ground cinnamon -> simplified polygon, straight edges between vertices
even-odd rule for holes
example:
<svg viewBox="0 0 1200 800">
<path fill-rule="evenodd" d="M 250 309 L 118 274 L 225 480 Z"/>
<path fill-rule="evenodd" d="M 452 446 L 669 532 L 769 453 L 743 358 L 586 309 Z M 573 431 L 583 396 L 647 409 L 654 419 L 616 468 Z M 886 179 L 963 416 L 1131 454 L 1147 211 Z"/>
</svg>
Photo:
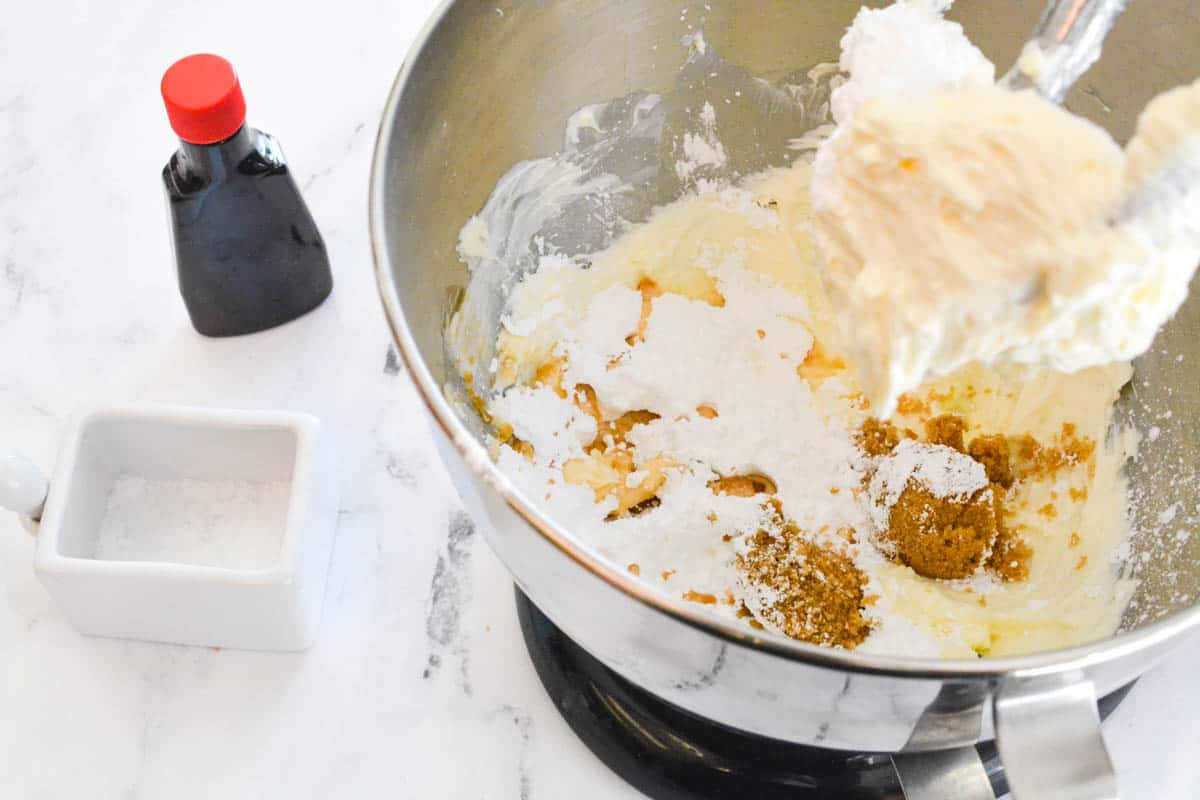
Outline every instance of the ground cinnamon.
<svg viewBox="0 0 1200 800">
<path fill-rule="evenodd" d="M 890 454 L 900 442 L 900 435 L 895 426 L 890 423 L 869 416 L 862 424 L 856 439 L 857 446 L 870 456 L 878 457 Z"/>
<path fill-rule="evenodd" d="M 999 531 L 987 564 L 987 569 L 1006 581 L 1021 581 L 1028 578 L 1030 569 L 1029 564 L 1033 554 L 1032 548 L 1017 534 L 1002 526 Z"/>
<path fill-rule="evenodd" d="M 964 442 L 964 435 L 966 427 L 965 421 L 961 416 L 949 414 L 943 414 L 929 419 L 925 422 L 926 438 L 927 443 L 947 446 L 959 452 L 966 453 L 966 448 Z"/>
<path fill-rule="evenodd" d="M 766 588 L 774 599 L 758 610 L 758 616 L 791 637 L 815 644 L 854 648 L 870 634 L 871 624 L 864 618 L 866 575 L 844 554 L 811 541 L 790 521 L 773 531 L 760 530 L 750 539 L 748 548 L 736 558 L 736 567 L 752 585 Z"/>
<path fill-rule="evenodd" d="M 939 498 L 915 483 L 909 483 L 890 511 L 888 529 L 881 537 L 894 548 L 895 557 L 922 576 L 939 579 L 957 579 L 972 576 L 983 562 L 998 534 L 997 497 L 990 486 L 963 500 Z"/>
<path fill-rule="evenodd" d="M 1074 429 L 1066 426 L 1053 448 L 1044 448 L 1030 436 L 1009 438 L 997 435 L 978 435 L 966 444 L 966 421 L 959 415 L 943 414 L 925 421 L 925 441 L 964 452 L 984 467 L 990 485 L 965 498 L 939 498 L 917 483 L 908 484 L 889 512 L 888 527 L 879 537 L 891 549 L 891 557 L 923 576 L 936 579 L 957 579 L 972 576 L 982 566 L 1006 580 L 1024 580 L 1028 575 L 1032 550 L 1017 533 L 1004 527 L 1005 500 L 1018 475 L 1013 461 L 1020 459 L 1022 477 L 1038 476 L 1058 465 L 1090 456 L 1088 441 L 1074 438 Z M 890 423 L 868 418 L 861 426 L 856 442 L 870 456 L 885 456 L 893 450 L 902 434 Z"/>
</svg>

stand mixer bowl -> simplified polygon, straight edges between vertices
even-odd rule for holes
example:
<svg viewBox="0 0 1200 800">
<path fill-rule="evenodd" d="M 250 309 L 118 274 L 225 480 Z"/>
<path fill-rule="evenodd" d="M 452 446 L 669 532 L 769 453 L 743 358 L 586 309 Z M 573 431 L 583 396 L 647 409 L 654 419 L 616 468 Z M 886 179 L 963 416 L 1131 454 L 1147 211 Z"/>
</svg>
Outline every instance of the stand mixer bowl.
<svg viewBox="0 0 1200 800">
<path fill-rule="evenodd" d="M 1128 474 L 1134 497 L 1134 563 L 1140 562 L 1139 587 L 1118 635 L 1087 645 L 1011 658 L 952 661 L 879 656 L 821 648 L 712 618 L 703 609 L 645 586 L 537 510 L 494 466 L 480 438 L 483 428 L 474 413 L 448 401 L 443 389 L 455 378 L 444 354 L 443 329 L 469 278 L 455 251 L 459 228 L 482 208 L 502 175 L 517 162 L 561 151 L 564 123 L 579 108 L 639 91 L 670 92 L 683 58 L 680 38 L 699 29 L 726 61 L 772 81 L 816 62 L 837 60 L 838 41 L 860 4 L 857 0 L 778 0 L 687 2 L 568 0 L 477 2 L 444 2 L 414 45 L 393 86 L 378 135 L 370 194 L 371 233 L 380 293 L 396 345 L 430 412 L 439 450 L 467 507 L 521 588 L 554 623 L 600 661 L 631 682 L 692 713 L 756 734 L 824 748 L 895 753 L 900 774 L 957 774 L 968 782 L 921 789 L 915 777 L 905 783 L 910 796 L 970 796 L 975 742 L 995 738 L 1017 797 L 1115 797 L 1111 767 L 1101 741 L 1095 699 L 1133 680 L 1200 625 L 1200 537 L 1185 539 L 1200 498 L 1200 483 L 1179 478 L 1200 461 L 1200 431 L 1192 422 L 1200 411 L 1200 297 L 1190 300 L 1135 366 L 1135 376 L 1118 406 L 1119 419 L 1159 433 L 1146 439 Z M 1103 57 L 1068 94 L 1066 105 L 1126 141 L 1139 111 L 1155 94 L 1200 76 L 1200 11 L 1187 0 L 1133 4 L 1111 33 Z M 961 0 L 950 14 L 1001 71 L 1010 64 L 1043 8 L 1030 0 Z M 1172 508 L 1183 509 L 1169 535 L 1187 543 L 1168 553 L 1150 523 Z"/>
</svg>

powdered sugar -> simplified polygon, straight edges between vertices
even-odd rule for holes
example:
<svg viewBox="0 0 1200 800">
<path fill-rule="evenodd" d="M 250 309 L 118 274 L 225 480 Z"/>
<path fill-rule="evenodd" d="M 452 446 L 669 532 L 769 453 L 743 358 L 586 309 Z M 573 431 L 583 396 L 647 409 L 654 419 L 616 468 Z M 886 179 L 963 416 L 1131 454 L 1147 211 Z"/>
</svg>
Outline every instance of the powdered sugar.
<svg viewBox="0 0 1200 800">
<path fill-rule="evenodd" d="M 582 446 L 594 438 L 597 431 L 594 419 L 581 411 L 573 404 L 562 399 L 552 389 L 514 386 L 491 403 L 491 413 L 498 419 L 510 423 L 517 438 L 529 442 L 536 442 L 539 455 L 549 466 L 560 467 L 568 459 L 582 455 Z"/>
<path fill-rule="evenodd" d="M 965 36 L 960 25 L 941 18 L 939 4 L 900 2 L 882 9 L 861 9 L 841 42 L 840 68 L 850 75 L 849 79 L 833 92 L 831 100 L 832 115 L 838 124 L 844 124 L 859 106 L 873 98 L 883 96 L 893 99 L 920 96 L 939 88 L 962 85 L 990 85 L 994 79 L 994 66 Z"/>
<path fill-rule="evenodd" d="M 711 103 L 706 102 L 699 113 L 700 132 L 685 132 L 682 139 L 683 158 L 676 162 L 675 171 L 680 180 L 686 182 L 695 177 L 699 177 L 701 173 L 722 167 L 727 163 L 728 158 L 724 146 L 716 136 L 716 112 Z"/>
<path fill-rule="evenodd" d="M 896 614 L 878 614 L 871 617 L 877 623 L 870 636 L 857 648 L 855 652 L 889 655 L 903 654 L 912 657 L 940 657 L 942 649 L 941 645 L 926 632 L 902 615 Z"/>
<path fill-rule="evenodd" d="M 556 466 L 581 457 L 596 428 L 570 398 L 548 388 L 510 387 L 488 407 L 497 420 L 511 424 L 517 437 L 533 445 L 533 463 L 508 448 L 500 448 L 500 465 L 521 489 L 563 523 L 622 565 L 635 564 L 641 576 L 672 591 L 694 590 L 722 598 L 738 583 L 732 559 L 742 535 L 760 530 L 772 515 L 763 498 L 715 494 L 708 483 L 724 476 L 754 474 L 769 476 L 777 486 L 776 498 L 803 529 L 865 527 L 864 507 L 851 490 L 862 481 L 863 459 L 846 427 L 825 417 L 811 388 L 796 372 L 813 346 L 811 311 L 805 299 L 784 290 L 751 267 L 770 255 L 750 238 L 753 231 L 785 240 L 778 212 L 755 201 L 755 186 L 725 189 L 682 201 L 690 214 L 706 214 L 697 202 L 736 222 L 735 231 L 720 235 L 723 246 L 697 244 L 693 266 L 712 277 L 722 305 L 669 292 L 654 298 L 642 339 L 630 340 L 642 313 L 642 295 L 622 283 L 594 291 L 582 309 L 548 318 L 539 312 L 541 284 L 572 277 L 535 273 L 520 289 L 543 335 L 557 341 L 552 355 L 565 360 L 563 386 L 592 386 L 605 420 L 642 408 L 661 416 L 631 429 L 626 435 L 640 467 L 621 477 L 624 487 L 637 488 L 649 477 L 644 461 L 659 454 L 671 462 L 665 483 L 656 493 L 661 505 L 638 516 L 608 520 L 612 499 L 596 504 L 590 488 L 566 483 Z M 654 275 L 663 249 L 656 239 L 645 252 L 626 240 L 618 250 L 595 255 L 590 269 L 573 277 L 596 281 L 635 262 Z M 836 396 L 847 392 L 836 376 L 828 378 L 818 395 Z M 718 609 L 731 614 L 734 607 L 723 601 Z"/>
<path fill-rule="evenodd" d="M 809 314 L 804 302 L 746 271 L 736 250 L 713 269 L 726 304 L 721 307 L 671 294 L 656 298 L 643 341 L 631 347 L 623 340 L 630 326 L 612 328 L 609 339 L 594 337 L 601 327 L 592 320 L 608 306 L 598 296 L 581 327 L 593 336 L 564 339 L 563 351 L 568 357 L 567 382 L 592 385 L 607 417 L 633 409 L 651 409 L 662 418 L 631 430 L 629 439 L 642 454 L 663 453 L 707 480 L 718 475 L 760 473 L 773 477 L 779 485 L 779 497 L 801 524 L 853 525 L 860 521 L 859 510 L 848 494 L 830 495 L 830 487 L 848 487 L 858 481 L 858 454 L 845 430 L 829 426 L 813 403 L 808 386 L 798 379 L 796 368 L 812 347 L 813 337 L 803 323 Z M 714 409 L 718 416 L 709 420 L 696 413 L 701 404 Z M 613 365 L 614 349 L 621 359 Z"/>
<path fill-rule="evenodd" d="M 982 464 L 957 450 L 943 445 L 922 443 L 914 440 L 905 439 L 899 443 L 890 455 L 881 458 L 870 482 L 870 493 L 882 506 L 889 507 L 894 504 L 910 481 L 914 481 L 938 498 L 955 501 L 964 501 L 980 489 L 988 486 L 986 471 Z"/>
<path fill-rule="evenodd" d="M 943 19 L 941 13 L 951 3 L 928 0 L 924 2 L 899 2 L 881 9 L 862 8 L 842 39 L 839 67 L 850 76 L 831 93 L 831 114 L 839 126 L 844 125 L 861 105 L 877 97 L 896 99 L 921 97 L 938 89 L 961 86 L 989 86 L 994 82 L 995 66 L 965 37 L 961 25 Z M 813 204 L 818 209 L 835 205 L 841 200 L 832 177 L 837 168 L 828 145 L 818 148 L 814 165 Z"/>
<path fill-rule="evenodd" d="M 533 332 L 541 323 L 552 319 L 564 310 L 562 302 L 558 300 L 553 300 L 542 307 L 537 315 L 526 317 L 518 321 L 513 319 L 510 315 L 506 315 L 501 318 L 502 325 L 511 333 L 516 336 L 526 336 Z"/>
</svg>

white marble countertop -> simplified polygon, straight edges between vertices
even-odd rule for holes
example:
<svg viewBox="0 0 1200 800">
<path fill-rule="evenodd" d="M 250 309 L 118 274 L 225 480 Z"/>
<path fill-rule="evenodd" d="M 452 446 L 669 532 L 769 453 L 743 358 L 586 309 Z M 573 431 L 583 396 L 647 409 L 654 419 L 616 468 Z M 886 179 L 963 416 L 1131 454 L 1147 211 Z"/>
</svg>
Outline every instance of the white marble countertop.
<svg viewBox="0 0 1200 800">
<path fill-rule="evenodd" d="M 304 654 L 268 654 L 84 638 L 69 627 L 31 572 L 33 542 L 10 516 L 0 516 L 0 796 L 15 798 L 323 798 L 327 797 L 618 798 L 637 796 L 578 743 L 543 693 L 522 646 L 506 573 L 467 521 L 434 450 L 414 388 L 389 357 L 389 341 L 373 282 L 366 224 L 367 179 L 373 139 L 384 98 L 408 45 L 434 5 L 433 0 L 344 0 L 338 4 L 86 2 L 18 0 L 6 4 L 0 43 L 0 445 L 21 449 L 49 469 L 66 419 L 80 403 L 157 401 L 237 407 L 281 407 L 314 412 L 338 433 L 347 476 L 319 643 Z M 157 95 L 160 73 L 175 57 L 202 49 L 225 54 L 239 67 L 253 124 L 279 136 L 328 244 L 335 272 L 336 291 L 323 308 L 284 328 L 236 340 L 205 340 L 191 330 L 176 289 L 159 173 L 175 144 Z M 1193 677 L 1200 644 L 1192 644 L 1143 679 L 1105 728 L 1128 797 L 1180 798 L 1200 795 L 1200 778 L 1190 756 L 1200 735 L 1200 693 Z M 448 597 L 455 614 L 429 616 L 433 596 Z"/>
</svg>

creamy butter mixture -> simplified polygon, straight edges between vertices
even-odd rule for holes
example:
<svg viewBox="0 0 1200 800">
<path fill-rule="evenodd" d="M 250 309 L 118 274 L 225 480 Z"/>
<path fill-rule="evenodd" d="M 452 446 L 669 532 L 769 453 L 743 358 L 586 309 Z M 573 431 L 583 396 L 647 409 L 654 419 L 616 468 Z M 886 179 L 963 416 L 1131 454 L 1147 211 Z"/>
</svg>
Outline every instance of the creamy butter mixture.
<svg viewBox="0 0 1200 800">
<path fill-rule="evenodd" d="M 864 534 L 852 548 L 854 561 L 870 578 L 863 596 L 879 598 L 863 610 L 875 626 L 861 649 L 953 657 L 1022 652 L 1101 637 L 1114 631 L 1129 588 L 1117 580 L 1113 552 L 1125 536 L 1125 489 L 1120 473 L 1127 441 L 1106 439 L 1112 402 L 1130 373 L 1123 364 L 1066 375 L 1047 371 L 1020 383 L 977 365 L 922 388 L 894 422 L 916 429 L 937 413 L 961 414 L 973 433 L 1021 433 L 1051 443 L 1067 421 L 1100 445 L 1090 461 L 1069 466 L 1051 478 L 1018 484 L 1008 505 L 1033 552 L 1028 580 L 1008 583 L 986 574 L 959 581 L 933 581 L 883 557 L 873 541 L 875 503 L 860 490 L 871 461 L 855 444 L 855 432 L 868 414 L 851 365 L 837 353 L 835 326 L 811 241 L 810 166 L 800 163 L 728 189 L 683 198 L 593 257 L 587 271 L 555 259 L 518 285 L 497 348 L 495 384 L 504 390 L 487 404 L 497 428 L 509 425 L 515 438 L 496 450 L 500 465 L 531 498 L 607 556 L 667 592 L 708 604 L 715 612 L 735 616 L 744 603 L 754 612 L 759 592 L 738 574 L 737 555 L 770 515 L 761 495 L 716 494 L 710 483 L 731 476 L 766 476 L 786 515 L 816 541 L 836 545 L 847 528 Z M 602 421 L 641 411 L 658 415 L 629 429 L 630 464 L 586 452 L 599 433 L 596 418 L 586 411 L 593 397 Z M 661 504 L 635 515 L 625 513 L 652 496 Z M 648 279 L 658 288 L 648 301 L 643 290 Z M 766 614 L 750 617 L 775 630 Z"/>
<path fill-rule="evenodd" d="M 1190 232 L 1167 213 L 1135 231 L 1110 227 L 1113 210 L 1169 148 L 1188 138 L 1193 90 L 1156 100 L 1126 153 L 1097 129 L 1031 96 L 993 89 L 991 64 L 928 4 L 903 3 L 881 11 L 863 11 L 845 39 L 842 66 L 851 76 L 832 98 L 838 128 L 816 156 L 724 187 L 701 186 L 581 262 L 543 247 L 536 266 L 502 299 L 506 313 L 489 362 L 461 357 L 467 393 L 493 430 L 494 457 L 525 495 L 611 560 L 663 591 L 751 625 L 809 641 L 878 652 L 963 658 L 1014 654 L 1090 641 L 1114 633 L 1132 587 L 1119 576 L 1128 520 L 1123 465 L 1134 449 L 1134 434 L 1113 428 L 1112 406 L 1131 373 L 1127 363 L 1181 300 L 1195 257 Z M 448 328 L 449 344 L 464 354 L 479 326 L 471 315 L 493 299 L 484 281 Z M 464 228 L 460 249 L 473 266 L 500 255 L 488 227 L 475 219 Z M 684 153 L 700 161 L 725 157 L 710 136 Z M 718 112 L 706 106 L 703 120 L 710 135 Z"/>
<path fill-rule="evenodd" d="M 1200 199 L 1189 184 L 1165 209 L 1140 208 L 1138 195 L 1160 172 L 1177 168 L 1175 160 L 1191 161 L 1200 142 L 1200 82 L 1166 93 L 1146 107 L 1130 145 L 1123 151 L 1104 130 L 1029 91 L 1010 92 L 991 83 L 991 66 L 954 25 L 926 10 L 900 3 L 879 11 L 863 10 L 844 44 L 843 66 L 851 76 L 832 98 L 839 129 L 819 151 L 814 192 L 818 236 L 831 291 L 846 320 L 845 330 L 869 396 L 881 413 L 890 413 L 897 398 L 932 374 L 944 374 L 972 361 L 1046 365 L 1065 371 L 1132 358 L 1146 350 L 1160 326 L 1180 307 L 1200 257 Z M 923 47 L 940 35 L 946 42 L 940 52 L 959 53 L 932 65 Z M 910 69 L 878 77 L 899 62 Z M 910 78 L 913 65 L 929 68 Z"/>
</svg>

